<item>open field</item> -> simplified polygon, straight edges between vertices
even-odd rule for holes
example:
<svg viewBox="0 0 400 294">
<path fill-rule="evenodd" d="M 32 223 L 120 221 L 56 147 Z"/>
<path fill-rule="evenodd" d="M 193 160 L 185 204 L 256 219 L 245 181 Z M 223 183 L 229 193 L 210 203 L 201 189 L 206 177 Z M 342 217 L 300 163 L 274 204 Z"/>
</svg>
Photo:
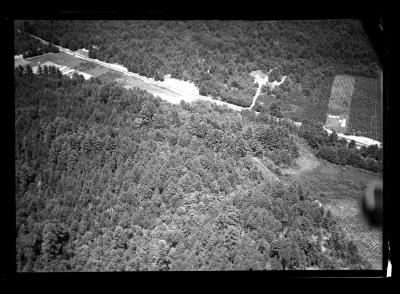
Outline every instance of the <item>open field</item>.
<svg viewBox="0 0 400 294">
<path fill-rule="evenodd" d="M 305 140 L 299 138 L 297 142 L 297 146 L 299 147 L 298 153 L 299 151 L 299 156 L 295 161 L 295 168 L 291 168 L 283 169 L 282 172 L 283 174 L 296 175 L 301 175 L 302 173 L 311 171 L 319 166 L 320 163 L 318 159 L 311 153 L 311 149 L 307 144 Z"/>
<path fill-rule="evenodd" d="M 59 52 L 61 53 L 47 53 L 39 56 L 35 56 L 30 58 L 25 59 L 30 62 L 32 67 L 37 66 L 44 63 L 48 61 L 57 64 L 73 68 L 79 65 L 82 61 L 82 60 L 72 56 L 65 53 Z"/>
<path fill-rule="evenodd" d="M 308 184 L 312 197 L 320 201 L 326 209 L 331 210 L 332 214 L 337 217 L 338 223 L 355 243 L 361 253 L 372 265 L 374 269 L 381 269 L 382 263 L 382 231 L 380 228 L 370 227 L 363 217 L 360 204 L 365 192 L 365 188 L 370 181 L 381 178 L 380 175 L 349 166 L 342 167 L 328 163 L 320 160 L 320 164 L 312 170 L 304 172 L 298 176 L 301 180 Z"/>
<path fill-rule="evenodd" d="M 382 265 L 382 232 L 381 228 L 371 227 L 366 221 L 362 213 L 361 206 L 361 200 L 364 196 L 365 190 L 369 182 L 381 178 L 380 174 L 376 174 L 363 170 L 348 166 L 343 167 L 325 162 L 327 161 L 316 159 L 304 142 L 299 141 L 299 157 L 295 163 L 295 168 L 282 169 L 282 173 L 288 175 L 295 176 L 303 182 L 307 183 L 313 199 L 319 200 L 327 210 L 328 208 L 336 218 L 340 227 L 344 230 L 350 239 L 354 241 L 359 251 L 371 264 L 374 269 L 381 269 Z"/>
<path fill-rule="evenodd" d="M 130 77 L 124 76 L 126 77 L 121 77 L 116 79 L 116 81 L 122 84 L 125 88 L 129 89 L 136 88 L 136 87 L 147 91 L 155 96 L 158 96 L 163 99 L 166 100 L 171 103 L 178 104 L 182 99 L 179 94 L 165 88 L 162 88 L 134 77 Z"/>
<path fill-rule="evenodd" d="M 28 64 L 30 64 L 30 62 L 22 58 L 22 54 L 21 56 L 15 56 L 14 61 L 14 67 L 18 67 L 19 65 L 24 66 Z"/>
</svg>

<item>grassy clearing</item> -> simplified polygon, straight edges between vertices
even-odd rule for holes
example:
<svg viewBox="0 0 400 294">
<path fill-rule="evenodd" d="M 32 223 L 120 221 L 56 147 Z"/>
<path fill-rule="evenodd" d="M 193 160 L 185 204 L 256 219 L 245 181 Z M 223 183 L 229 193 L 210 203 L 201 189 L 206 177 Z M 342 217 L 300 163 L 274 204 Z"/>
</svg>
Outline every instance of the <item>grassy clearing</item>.
<svg viewBox="0 0 400 294">
<path fill-rule="evenodd" d="M 71 68 L 77 67 L 79 64 L 83 62 L 81 59 L 75 57 L 65 53 L 59 52 L 61 53 L 48 53 L 38 56 L 31 57 L 26 59 L 27 61 L 31 62 L 31 66 L 34 67 L 49 61 L 63 66 L 67 66 Z"/>
<path fill-rule="evenodd" d="M 320 165 L 311 171 L 300 175 L 301 180 L 307 183 L 310 188 L 313 198 L 318 199 L 327 209 L 331 210 L 332 214 L 337 217 L 338 223 L 355 243 L 361 253 L 371 264 L 374 269 L 381 269 L 382 251 L 382 233 L 381 229 L 369 226 L 363 217 L 360 204 L 365 192 L 365 188 L 370 181 L 381 178 L 380 175 L 369 172 L 359 169 L 347 166 L 343 167 L 321 161 Z"/>
<path fill-rule="evenodd" d="M 313 199 L 319 200 L 325 208 L 329 209 L 336 218 L 340 227 L 344 230 L 350 239 L 354 241 L 361 254 L 372 265 L 372 269 L 381 269 L 382 265 L 382 229 L 369 226 L 362 213 L 361 206 L 361 200 L 364 196 L 365 190 L 369 182 L 381 178 L 381 175 L 356 168 L 348 166 L 342 166 L 334 165 L 319 159 L 319 164 L 310 169 L 302 169 L 301 164 L 307 164 L 307 159 L 311 158 L 309 150 L 300 148 L 300 155 L 299 159 L 304 158 L 304 160 L 297 160 L 296 164 L 300 169 L 291 168 L 286 170 L 282 170 L 283 173 L 298 177 L 300 181 L 307 183 Z"/>
<path fill-rule="evenodd" d="M 381 178 L 381 175 L 357 168 L 349 166 L 342 166 L 331 164 L 323 160 L 320 160 L 320 165 L 309 173 L 302 174 L 302 179 L 310 184 L 310 186 L 314 195 L 318 195 L 323 194 L 327 196 L 334 196 L 335 199 L 350 198 L 359 200 L 363 197 L 365 188 L 370 181 Z M 324 198 L 328 199 L 330 197 L 321 197 Z"/>
<path fill-rule="evenodd" d="M 382 110 L 381 101 L 379 97 L 379 80 L 377 79 L 361 77 L 356 77 L 355 88 L 351 106 L 349 124 L 349 133 L 357 135 L 368 137 L 382 142 Z"/>
<path fill-rule="evenodd" d="M 320 163 L 318 159 L 313 155 L 309 147 L 304 139 L 298 138 L 297 141 L 297 145 L 299 148 L 299 156 L 295 161 L 295 168 L 291 167 L 292 168 L 283 169 L 282 172 L 283 174 L 296 175 L 300 175 L 305 172 L 309 172 L 318 167 Z"/>
</svg>

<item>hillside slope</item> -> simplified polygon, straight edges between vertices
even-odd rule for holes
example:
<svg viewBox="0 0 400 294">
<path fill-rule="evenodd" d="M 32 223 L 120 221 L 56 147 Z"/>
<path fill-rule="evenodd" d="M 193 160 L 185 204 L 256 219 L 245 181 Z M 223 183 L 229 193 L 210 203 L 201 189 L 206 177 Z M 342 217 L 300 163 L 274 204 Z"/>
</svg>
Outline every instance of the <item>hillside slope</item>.
<svg viewBox="0 0 400 294">
<path fill-rule="evenodd" d="M 17 272 L 44 271 L 125 271 L 214 270 L 290 270 L 311 268 L 330 269 L 365 269 L 369 267 L 331 216 L 327 215 L 313 202 L 309 187 L 293 180 L 275 183 L 264 180 L 263 175 L 253 158 L 268 156 L 277 163 L 294 157 L 296 150 L 289 134 L 294 131 L 284 124 L 257 121 L 244 127 L 239 113 L 229 109 L 200 102 L 175 105 L 163 101 L 139 89 L 127 90 L 115 84 L 64 76 L 53 70 L 37 75 L 17 69 L 15 73 L 15 93 L 16 239 L 16 268 Z M 321 248 L 318 236 L 322 229 L 329 231 L 332 237 L 325 248 Z"/>
</svg>

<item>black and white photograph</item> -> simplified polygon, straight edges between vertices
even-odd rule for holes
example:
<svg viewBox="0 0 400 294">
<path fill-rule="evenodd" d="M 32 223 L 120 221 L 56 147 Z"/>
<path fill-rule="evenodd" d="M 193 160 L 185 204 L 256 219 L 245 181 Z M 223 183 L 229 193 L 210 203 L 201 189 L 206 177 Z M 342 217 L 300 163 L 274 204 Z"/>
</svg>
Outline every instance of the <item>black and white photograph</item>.
<svg viewBox="0 0 400 294">
<path fill-rule="evenodd" d="M 384 144 L 384 79 L 383 58 L 374 43 L 370 29 L 383 34 L 383 18 L 377 18 L 371 27 L 358 18 L 286 19 L 155 19 L 64 18 L 13 19 L 14 70 L 12 87 L 15 121 L 14 162 L 15 172 L 15 273 L 80 272 L 193 271 L 241 271 L 306 272 L 386 271 L 388 266 L 384 261 L 383 202 Z"/>
</svg>

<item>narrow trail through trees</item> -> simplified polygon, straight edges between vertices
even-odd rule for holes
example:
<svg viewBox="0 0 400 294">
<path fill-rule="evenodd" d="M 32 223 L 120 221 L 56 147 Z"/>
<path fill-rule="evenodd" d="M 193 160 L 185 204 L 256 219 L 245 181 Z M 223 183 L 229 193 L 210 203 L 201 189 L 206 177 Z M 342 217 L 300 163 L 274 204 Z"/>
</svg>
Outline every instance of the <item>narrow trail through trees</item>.
<svg viewBox="0 0 400 294">
<path fill-rule="evenodd" d="M 257 157 L 253 157 L 253 160 L 260 169 L 263 174 L 265 178 L 266 179 L 270 181 L 280 181 L 280 179 L 267 168 Z"/>
</svg>

